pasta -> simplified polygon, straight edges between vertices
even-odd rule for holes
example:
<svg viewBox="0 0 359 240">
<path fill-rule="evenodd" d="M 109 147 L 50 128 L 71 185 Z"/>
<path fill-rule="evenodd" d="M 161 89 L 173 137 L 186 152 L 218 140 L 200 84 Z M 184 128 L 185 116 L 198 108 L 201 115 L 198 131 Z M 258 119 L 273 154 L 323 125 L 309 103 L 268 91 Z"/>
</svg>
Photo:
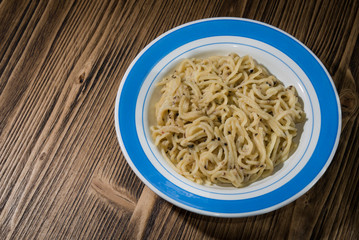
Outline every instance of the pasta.
<svg viewBox="0 0 359 240">
<path fill-rule="evenodd" d="M 155 114 L 157 125 L 151 127 L 153 140 L 163 156 L 179 174 L 199 184 L 214 184 L 229 183 L 236 187 L 241 187 L 271 174 L 275 166 L 286 160 L 296 147 L 292 140 L 297 134 L 296 123 L 305 120 L 305 114 L 297 96 L 296 90 L 292 85 L 287 88 L 263 67 L 259 65 L 249 56 L 241 57 L 233 53 L 226 56 L 214 56 L 203 59 L 186 59 L 168 76 L 161 80 L 158 84 L 161 89 L 161 97 L 155 106 Z"/>
</svg>

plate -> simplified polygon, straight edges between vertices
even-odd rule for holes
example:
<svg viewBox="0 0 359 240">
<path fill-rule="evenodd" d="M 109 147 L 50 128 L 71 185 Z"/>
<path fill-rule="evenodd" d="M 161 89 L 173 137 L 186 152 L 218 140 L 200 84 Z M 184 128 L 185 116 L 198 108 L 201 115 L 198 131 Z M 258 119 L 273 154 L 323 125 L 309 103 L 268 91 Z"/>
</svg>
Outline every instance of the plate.
<svg viewBox="0 0 359 240">
<path fill-rule="evenodd" d="M 338 145 L 341 127 L 341 111 L 338 95 L 330 75 L 318 58 L 304 45 L 292 36 L 279 29 L 264 23 L 247 19 L 235 18 L 211 18 L 188 23 L 175 28 L 163 34 L 154 40 L 139 53 L 127 70 L 120 84 L 115 105 L 115 123 L 117 135 L 121 149 L 128 163 L 139 178 L 158 195 L 177 206 L 199 214 L 221 217 L 242 217 L 262 214 L 279 208 L 293 201 L 305 193 L 315 184 L 328 168 Z M 149 127 L 154 124 L 154 104 L 157 94 L 155 84 L 185 58 L 219 55 L 227 55 L 233 52 L 241 56 L 248 54 L 252 56 L 258 63 L 262 64 L 286 86 L 294 85 L 303 103 L 307 119 L 301 130 L 298 148 L 280 168 L 276 168 L 274 174 L 243 188 L 199 185 L 176 173 L 164 159 L 152 141 Z"/>
</svg>

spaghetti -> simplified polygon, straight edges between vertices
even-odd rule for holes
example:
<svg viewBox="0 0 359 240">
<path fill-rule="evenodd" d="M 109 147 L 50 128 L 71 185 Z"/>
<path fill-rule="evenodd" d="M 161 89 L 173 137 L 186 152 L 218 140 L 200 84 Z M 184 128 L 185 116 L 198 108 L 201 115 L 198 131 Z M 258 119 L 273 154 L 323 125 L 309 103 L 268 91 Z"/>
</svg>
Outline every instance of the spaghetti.
<svg viewBox="0 0 359 240">
<path fill-rule="evenodd" d="M 275 166 L 286 160 L 296 147 L 292 140 L 297 134 L 296 123 L 305 120 L 305 114 L 299 101 L 296 90 L 292 85 L 287 88 L 264 68 L 256 63 L 250 56 L 239 57 L 236 53 L 228 56 L 215 56 L 204 59 L 186 59 L 168 76 L 161 80 L 158 84 L 161 88 L 161 98 L 156 104 L 156 117 L 157 125 L 151 127 L 152 137 L 162 154 L 179 174 L 199 184 L 229 183 L 236 187 L 242 187 L 262 177 L 270 175 L 273 171 Z"/>
</svg>

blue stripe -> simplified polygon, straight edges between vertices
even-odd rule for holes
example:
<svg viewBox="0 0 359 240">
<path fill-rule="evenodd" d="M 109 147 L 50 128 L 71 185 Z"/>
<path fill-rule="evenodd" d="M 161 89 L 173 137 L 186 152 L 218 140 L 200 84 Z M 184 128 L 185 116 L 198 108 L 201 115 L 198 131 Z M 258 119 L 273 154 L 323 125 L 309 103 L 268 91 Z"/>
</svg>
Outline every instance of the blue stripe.
<svg viewBox="0 0 359 240">
<path fill-rule="evenodd" d="M 181 203 L 194 208 L 211 212 L 224 213 L 242 213 L 255 211 L 267 208 L 283 202 L 302 190 L 315 178 L 328 160 L 335 143 L 339 122 L 339 111 L 337 105 L 335 92 L 325 71 L 313 56 L 303 46 L 287 35 L 273 28 L 254 22 L 231 19 L 216 19 L 192 24 L 178 29 L 155 42 L 137 61 L 129 73 L 122 89 L 119 103 L 119 125 L 125 147 L 132 161 L 141 174 L 157 189 L 169 197 Z M 321 114 L 321 128 L 318 143 L 310 160 L 302 170 L 290 181 L 278 189 L 264 195 L 244 200 L 218 200 L 202 197 L 183 190 L 165 179 L 150 163 L 142 149 L 136 133 L 135 118 L 135 110 L 137 98 L 143 81 L 154 66 L 167 54 L 177 48 L 191 41 L 214 36 L 235 36 L 246 37 L 264 42 L 280 50 L 294 60 L 310 79 L 318 96 Z"/>
</svg>

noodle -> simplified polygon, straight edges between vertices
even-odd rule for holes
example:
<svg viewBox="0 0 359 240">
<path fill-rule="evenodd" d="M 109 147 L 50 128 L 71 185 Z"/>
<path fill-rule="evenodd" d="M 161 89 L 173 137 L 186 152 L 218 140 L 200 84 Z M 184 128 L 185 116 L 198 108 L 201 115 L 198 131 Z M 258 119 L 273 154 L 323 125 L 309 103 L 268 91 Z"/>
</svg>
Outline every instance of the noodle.
<svg viewBox="0 0 359 240">
<path fill-rule="evenodd" d="M 178 173 L 198 184 L 229 183 L 236 187 L 242 187 L 260 178 L 271 174 L 275 166 L 286 160 L 296 147 L 293 140 L 297 133 L 295 124 L 305 119 L 305 114 L 299 101 L 296 90 L 292 85 L 287 88 L 264 68 L 259 65 L 249 56 L 240 57 L 235 53 L 228 56 L 215 56 L 204 59 L 186 59 L 171 74 L 160 81 L 157 85 L 162 87 L 160 100 L 156 104 L 156 117 L 157 125 L 151 127 L 152 135 L 155 142 L 162 154 Z"/>
</svg>

